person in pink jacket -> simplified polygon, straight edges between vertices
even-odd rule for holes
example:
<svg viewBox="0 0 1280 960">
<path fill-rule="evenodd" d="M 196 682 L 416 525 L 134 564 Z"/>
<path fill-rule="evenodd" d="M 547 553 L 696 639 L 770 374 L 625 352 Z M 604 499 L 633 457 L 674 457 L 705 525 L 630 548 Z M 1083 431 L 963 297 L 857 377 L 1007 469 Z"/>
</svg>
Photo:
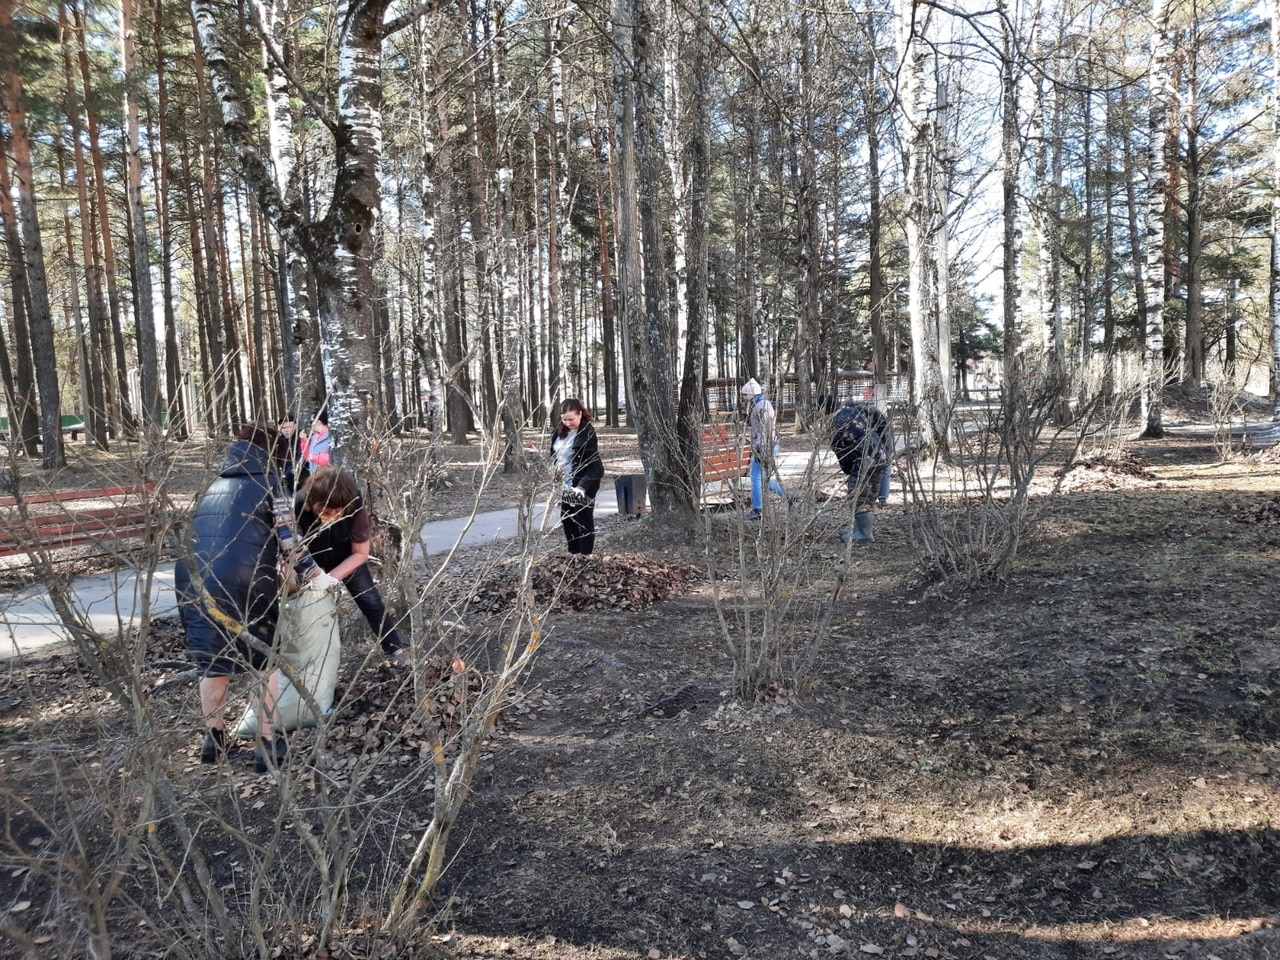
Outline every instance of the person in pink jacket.
<svg viewBox="0 0 1280 960">
<path fill-rule="evenodd" d="M 331 458 L 331 436 L 327 422 L 328 418 L 326 411 L 321 410 L 313 422 L 310 434 L 302 436 L 300 440 L 302 455 L 308 463 L 316 467 L 329 466 Z"/>
</svg>

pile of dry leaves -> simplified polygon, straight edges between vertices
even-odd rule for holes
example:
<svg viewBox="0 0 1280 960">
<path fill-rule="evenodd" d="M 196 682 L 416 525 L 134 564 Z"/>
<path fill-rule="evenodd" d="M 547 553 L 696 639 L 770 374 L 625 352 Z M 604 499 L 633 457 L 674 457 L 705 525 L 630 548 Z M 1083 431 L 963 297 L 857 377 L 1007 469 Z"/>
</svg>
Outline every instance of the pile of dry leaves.
<svg viewBox="0 0 1280 960">
<path fill-rule="evenodd" d="M 1063 490 L 1098 489 L 1128 489 L 1147 485 L 1157 480 L 1143 459 L 1127 451 L 1115 456 L 1094 456 L 1078 459 L 1058 475 L 1063 476 Z"/>
<path fill-rule="evenodd" d="M 676 595 L 702 575 L 697 566 L 637 553 L 588 556 L 557 554 L 540 561 L 533 569 L 531 581 L 535 603 L 559 610 L 640 610 L 659 600 Z M 492 575 L 473 589 L 470 599 L 482 609 L 496 612 L 507 608 L 515 601 L 522 568 L 514 561 L 497 567 Z"/>
</svg>

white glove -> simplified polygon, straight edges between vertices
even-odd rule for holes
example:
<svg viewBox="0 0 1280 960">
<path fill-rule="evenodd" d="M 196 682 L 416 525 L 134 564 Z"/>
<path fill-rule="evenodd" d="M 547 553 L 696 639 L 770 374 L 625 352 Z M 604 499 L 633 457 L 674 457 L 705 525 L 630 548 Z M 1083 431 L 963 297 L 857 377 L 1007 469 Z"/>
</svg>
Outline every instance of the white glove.
<svg viewBox="0 0 1280 960">
<path fill-rule="evenodd" d="M 571 488 L 571 492 L 575 495 L 585 500 L 587 496 L 583 487 L 575 486 Z"/>
<path fill-rule="evenodd" d="M 320 592 L 322 592 L 343 582 L 326 572 L 321 571 L 314 577 L 309 580 L 307 584 L 308 589 Z"/>
</svg>

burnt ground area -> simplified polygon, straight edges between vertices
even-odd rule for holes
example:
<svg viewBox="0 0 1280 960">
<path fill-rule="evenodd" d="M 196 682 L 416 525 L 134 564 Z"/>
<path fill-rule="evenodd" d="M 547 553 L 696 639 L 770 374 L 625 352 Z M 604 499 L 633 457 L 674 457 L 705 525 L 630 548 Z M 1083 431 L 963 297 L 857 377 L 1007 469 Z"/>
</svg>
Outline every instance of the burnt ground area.
<svg viewBox="0 0 1280 960">
<path fill-rule="evenodd" d="M 1100 459 L 1069 474 L 1003 583 L 943 592 L 924 574 L 900 500 L 877 514 L 877 542 L 849 551 L 849 580 L 824 631 L 810 684 L 750 703 L 734 694 L 729 649 L 712 595 L 727 596 L 728 624 L 737 623 L 731 577 L 776 530 L 742 528 L 728 511 L 710 518 L 710 543 L 723 579 L 708 582 L 704 544 L 639 521 L 604 520 L 593 570 L 608 569 L 577 589 L 602 595 L 600 604 L 558 604 L 546 618 L 547 637 L 517 702 L 503 713 L 454 834 L 449 867 L 421 932 L 395 945 L 376 930 L 395 865 L 404 863 L 431 811 L 422 739 L 397 739 L 359 789 L 359 838 L 346 871 L 347 916 L 324 949 L 314 940 L 314 884 L 293 877 L 295 913 L 269 924 L 264 940 L 284 957 L 756 958 L 863 956 L 970 958 L 1280 958 L 1280 832 L 1280 655 L 1271 592 L 1280 544 L 1280 462 L 1266 454 L 1219 463 L 1210 439 L 1200 434 L 1129 445 L 1130 459 Z M 0 852 L 0 926 L 44 938 L 38 956 L 84 956 L 83 942 L 59 944 L 80 901 L 32 866 L 35 855 L 68 844 L 78 822 L 86 849 L 102 852 L 119 833 L 78 818 L 101 802 L 95 764 L 118 763 L 131 724 L 72 655 L 12 666 L 0 681 L 0 758 L 10 820 Z M 199 834 L 223 889 L 240 891 L 254 857 L 237 846 L 297 830 L 293 820 L 278 828 L 281 784 L 254 775 L 243 750 L 225 767 L 197 765 L 191 686 L 150 686 L 180 673 L 181 639 L 175 623 L 159 623 L 142 670 L 169 753 L 163 771 L 197 822 L 230 821 L 236 828 Z M 303 794 L 318 801 L 342 785 L 341 758 L 389 742 L 377 725 L 403 676 L 373 656 L 358 631 L 348 640 L 326 764 L 296 770 Z M 497 572 L 477 554 L 455 558 L 438 591 L 451 604 L 478 592 L 493 603 L 450 625 L 455 652 L 504 630 Z M 158 955 L 137 912 L 179 910 L 178 897 L 129 872 L 111 912 L 119 957 Z M 846 556 L 835 516 L 804 503 L 792 522 L 815 595 Z M 667 599 L 612 602 L 639 582 L 673 584 Z M 808 612 L 790 621 L 798 644 L 811 638 Z M 121 788 L 118 809 L 129 810 L 137 795 Z M 296 738 L 299 757 L 316 734 Z"/>
</svg>

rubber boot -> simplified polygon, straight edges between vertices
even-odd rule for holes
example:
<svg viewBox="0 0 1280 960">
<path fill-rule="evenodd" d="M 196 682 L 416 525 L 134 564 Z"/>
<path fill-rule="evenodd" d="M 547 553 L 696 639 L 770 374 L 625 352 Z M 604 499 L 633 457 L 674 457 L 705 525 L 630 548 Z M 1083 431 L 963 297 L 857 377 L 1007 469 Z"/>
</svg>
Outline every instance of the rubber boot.
<svg viewBox="0 0 1280 960">
<path fill-rule="evenodd" d="M 271 743 L 260 739 L 254 755 L 255 765 L 255 771 L 260 774 L 280 768 L 285 762 L 288 752 L 287 742 L 281 737 L 277 737 Z"/>
<path fill-rule="evenodd" d="M 869 511 L 855 513 L 855 527 L 850 539 L 855 542 L 874 542 L 874 537 L 872 531 L 872 513 Z"/>
<path fill-rule="evenodd" d="M 207 729 L 200 751 L 200 763 L 205 764 L 212 764 L 217 762 L 221 759 L 225 759 L 230 748 L 225 730 L 215 728 Z"/>
</svg>

